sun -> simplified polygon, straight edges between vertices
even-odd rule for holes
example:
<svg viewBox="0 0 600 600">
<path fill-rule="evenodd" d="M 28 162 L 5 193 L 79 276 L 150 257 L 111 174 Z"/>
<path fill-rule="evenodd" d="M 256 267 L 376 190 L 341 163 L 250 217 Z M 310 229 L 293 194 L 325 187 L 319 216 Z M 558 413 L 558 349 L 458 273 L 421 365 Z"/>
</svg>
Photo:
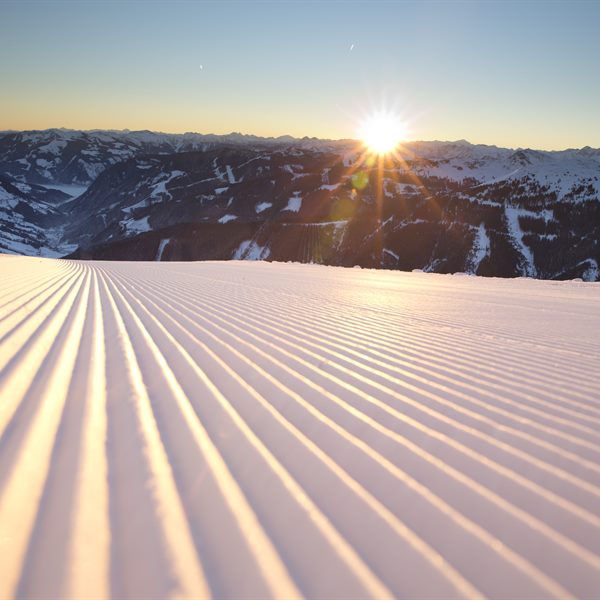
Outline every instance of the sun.
<svg viewBox="0 0 600 600">
<path fill-rule="evenodd" d="M 381 155 L 386 154 L 394 150 L 406 137 L 406 126 L 398 116 L 393 113 L 381 111 L 369 115 L 362 123 L 359 130 L 359 134 L 362 140 L 371 153 Z"/>
</svg>

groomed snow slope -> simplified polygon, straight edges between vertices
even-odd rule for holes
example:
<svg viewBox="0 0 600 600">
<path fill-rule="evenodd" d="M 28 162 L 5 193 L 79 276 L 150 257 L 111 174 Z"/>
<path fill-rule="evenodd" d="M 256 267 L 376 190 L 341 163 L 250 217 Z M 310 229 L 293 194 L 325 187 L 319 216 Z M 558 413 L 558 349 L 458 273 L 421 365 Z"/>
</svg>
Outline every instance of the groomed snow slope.
<svg viewBox="0 0 600 600">
<path fill-rule="evenodd" d="M 0 256 L 0 598 L 297 597 L 438 597 L 543 598 L 597 597 L 600 587 L 600 284 L 493 279 L 265 263 L 86 263 Z"/>
</svg>

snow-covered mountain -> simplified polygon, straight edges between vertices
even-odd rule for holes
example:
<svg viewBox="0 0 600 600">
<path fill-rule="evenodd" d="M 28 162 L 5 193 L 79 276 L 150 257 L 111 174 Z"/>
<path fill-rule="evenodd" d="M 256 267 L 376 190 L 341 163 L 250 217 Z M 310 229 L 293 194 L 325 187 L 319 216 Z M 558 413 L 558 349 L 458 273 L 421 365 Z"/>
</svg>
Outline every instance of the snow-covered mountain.
<svg viewBox="0 0 600 600">
<path fill-rule="evenodd" d="M 0 174 L 0 248 L 14 253 L 28 255 L 40 255 L 54 257 L 63 255 L 77 247 L 63 244 L 61 240 L 64 215 L 60 208 L 61 203 L 70 199 L 69 195 L 56 189 L 47 188 L 40 185 L 24 183 Z"/>
<path fill-rule="evenodd" d="M 337 142 L 290 138 L 264 139 L 233 134 L 224 138 L 194 134 L 173 135 L 144 132 L 76 132 L 53 130 L 46 132 L 9 133 L 0 138 L 0 164 L 13 186 L 41 181 L 77 195 L 66 186 L 85 185 L 96 175 L 86 191 L 74 199 L 55 198 L 53 206 L 57 216 L 48 224 L 37 252 L 74 250 L 72 256 L 96 258 L 154 260 L 248 259 L 288 260 L 339 265 L 444 272 L 462 271 L 482 275 L 598 279 L 600 259 L 600 151 L 588 148 L 552 152 L 474 145 L 467 142 L 414 142 L 404 145 L 397 156 L 380 162 L 366 158 L 359 144 L 348 140 Z M 1 225 L 0 248 L 21 253 L 32 253 L 22 247 L 7 213 Z M 40 220 L 37 206 L 31 200 L 32 213 Z M 53 161 L 40 155 L 52 151 Z M 14 159 L 18 139 L 20 159 Z"/>
<path fill-rule="evenodd" d="M 143 154 L 168 153 L 197 150 L 205 150 L 216 143 L 226 143 L 234 145 L 274 146 L 295 143 L 305 147 L 324 142 L 311 138 L 297 140 L 289 135 L 276 138 L 265 138 L 237 133 L 222 135 L 189 133 L 181 134 L 170 134 L 147 131 L 82 131 L 63 129 L 50 129 L 40 131 L 0 132 L 0 173 L 7 173 L 19 181 L 39 184 L 88 186 L 107 167 L 130 157 Z"/>
</svg>

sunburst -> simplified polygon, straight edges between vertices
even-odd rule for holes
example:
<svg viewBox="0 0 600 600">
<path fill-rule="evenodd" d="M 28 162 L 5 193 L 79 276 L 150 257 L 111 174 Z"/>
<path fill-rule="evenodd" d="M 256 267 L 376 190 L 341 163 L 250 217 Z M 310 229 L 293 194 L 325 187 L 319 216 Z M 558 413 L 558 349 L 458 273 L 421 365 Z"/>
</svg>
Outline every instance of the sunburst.
<svg viewBox="0 0 600 600">
<path fill-rule="evenodd" d="M 398 116 L 390 112 L 380 111 L 371 114 L 360 124 L 359 133 L 361 139 L 371 153 L 378 155 L 385 155 L 395 150 L 402 141 L 406 139 L 407 131 L 406 125 Z"/>
</svg>

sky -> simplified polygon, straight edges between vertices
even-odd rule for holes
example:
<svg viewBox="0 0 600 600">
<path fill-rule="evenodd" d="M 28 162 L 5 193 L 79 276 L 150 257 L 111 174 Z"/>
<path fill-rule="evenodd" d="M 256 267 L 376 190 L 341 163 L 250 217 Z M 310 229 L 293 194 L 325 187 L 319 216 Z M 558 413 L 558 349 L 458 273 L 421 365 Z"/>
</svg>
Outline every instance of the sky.
<svg viewBox="0 0 600 600">
<path fill-rule="evenodd" d="M 406 139 L 464 140 L 501 146 L 552 149 L 600 145 L 600 1 L 368 1 L 232 1 L 172 0 L 166 1 L 0 0 L 0 131 L 60 127 L 79 129 L 144 129 L 169 132 L 227 133 L 233 131 L 268 136 L 289 135 L 328 138 L 356 138 L 361 122 L 375 111 L 394 111 L 407 125 Z"/>
</svg>

